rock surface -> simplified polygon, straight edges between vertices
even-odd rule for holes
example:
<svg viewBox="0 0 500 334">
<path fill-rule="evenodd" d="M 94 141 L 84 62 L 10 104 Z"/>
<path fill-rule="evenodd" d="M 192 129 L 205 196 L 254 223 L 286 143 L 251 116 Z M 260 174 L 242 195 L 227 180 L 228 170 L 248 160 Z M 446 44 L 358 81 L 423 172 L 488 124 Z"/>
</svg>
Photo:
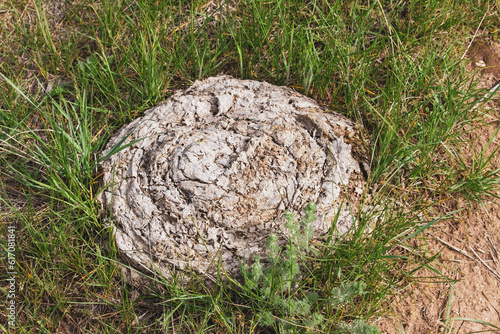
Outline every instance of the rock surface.
<svg viewBox="0 0 500 334">
<path fill-rule="evenodd" d="M 163 104 L 146 111 L 144 115 L 121 129 L 109 142 L 103 156 L 113 151 L 117 146 L 131 144 L 113 154 L 102 163 L 104 183 L 108 186 L 99 198 L 104 208 L 111 213 L 116 224 L 115 233 L 117 247 L 133 266 L 141 270 L 153 268 L 168 278 L 175 272 L 196 271 L 212 279 L 217 275 L 217 262 L 221 262 L 228 274 L 238 276 L 241 262 L 262 253 L 269 233 L 275 233 L 283 237 L 285 232 L 283 215 L 287 209 L 299 216 L 303 207 L 310 201 L 317 203 L 317 219 L 314 226 L 317 235 L 324 235 L 329 231 L 340 204 L 344 201 L 337 227 L 339 233 L 344 233 L 353 224 L 347 202 L 355 208 L 365 184 L 361 169 L 366 161 L 359 152 L 359 133 L 353 123 L 344 117 L 319 106 L 316 102 L 287 88 L 249 80 L 238 80 L 228 76 L 219 76 L 197 82 L 187 90 L 176 93 Z"/>
</svg>

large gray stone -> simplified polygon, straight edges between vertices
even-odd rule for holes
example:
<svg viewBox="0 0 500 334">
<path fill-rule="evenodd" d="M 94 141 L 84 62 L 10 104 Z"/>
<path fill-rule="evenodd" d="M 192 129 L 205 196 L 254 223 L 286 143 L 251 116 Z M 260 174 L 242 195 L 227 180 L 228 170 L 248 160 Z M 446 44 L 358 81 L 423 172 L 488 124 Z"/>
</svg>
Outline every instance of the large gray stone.
<svg viewBox="0 0 500 334">
<path fill-rule="evenodd" d="M 353 223 L 347 202 L 355 210 L 365 184 L 361 169 L 366 163 L 356 127 L 351 121 L 318 105 L 315 101 L 284 87 L 278 87 L 262 82 L 235 79 L 229 76 L 219 76 L 196 82 L 190 89 L 176 93 L 163 104 L 146 111 L 144 115 L 121 129 L 109 142 L 103 156 L 119 145 L 133 144 L 113 154 L 102 163 L 106 188 L 98 198 L 114 219 L 117 247 L 133 266 L 141 270 L 154 269 L 169 278 L 173 272 L 196 271 L 214 280 L 219 260 L 228 274 L 238 276 L 241 261 L 247 261 L 253 254 L 262 254 L 269 233 L 276 233 L 284 239 L 285 231 L 283 214 L 289 210 L 300 216 L 303 207 L 309 202 L 316 202 L 318 219 L 314 225 L 317 237 L 329 231 L 340 204 L 344 201 L 335 233 L 345 233 Z"/>
</svg>

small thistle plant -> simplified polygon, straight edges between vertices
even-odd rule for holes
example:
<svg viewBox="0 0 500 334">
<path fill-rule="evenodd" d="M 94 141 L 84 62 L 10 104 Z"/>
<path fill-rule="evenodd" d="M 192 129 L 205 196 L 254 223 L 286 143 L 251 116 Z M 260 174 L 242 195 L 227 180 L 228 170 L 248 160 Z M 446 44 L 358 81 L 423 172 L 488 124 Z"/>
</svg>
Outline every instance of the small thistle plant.
<svg viewBox="0 0 500 334">
<path fill-rule="evenodd" d="M 343 283 L 322 296 L 307 281 L 303 272 L 308 267 L 305 263 L 314 263 L 310 257 L 320 255 L 320 250 L 309 242 L 315 236 L 312 224 L 317 218 L 314 214 L 317 206 L 313 203 L 309 203 L 304 209 L 305 214 L 298 223 L 290 211 L 285 214 L 288 241 L 283 247 L 278 242 L 278 237 L 275 233 L 270 235 L 267 242 L 268 254 L 264 261 L 260 256 L 255 256 L 253 265 L 242 265 L 242 271 L 245 282 L 241 289 L 256 302 L 255 312 L 260 326 L 273 327 L 278 333 L 294 333 L 313 332 L 321 329 L 325 319 L 321 308 L 332 306 L 338 307 L 353 301 L 355 297 L 365 294 L 366 283 L 360 281 Z M 378 333 L 377 329 L 362 320 L 357 320 L 351 324 L 341 322 L 338 327 L 340 333 Z"/>
</svg>

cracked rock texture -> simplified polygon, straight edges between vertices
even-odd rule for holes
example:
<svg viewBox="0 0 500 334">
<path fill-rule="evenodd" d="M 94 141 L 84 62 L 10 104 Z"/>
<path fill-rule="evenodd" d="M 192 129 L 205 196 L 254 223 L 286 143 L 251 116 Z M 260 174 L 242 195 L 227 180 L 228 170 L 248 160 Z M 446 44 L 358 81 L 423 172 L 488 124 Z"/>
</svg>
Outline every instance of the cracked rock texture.
<svg viewBox="0 0 500 334">
<path fill-rule="evenodd" d="M 235 79 L 229 76 L 219 76 L 196 82 L 189 89 L 176 93 L 164 103 L 145 112 L 143 116 L 122 128 L 109 142 L 103 156 L 107 155 L 118 145 L 133 144 L 113 154 L 102 163 L 104 183 L 108 186 L 99 198 L 103 206 L 114 217 L 116 244 L 123 255 L 137 270 L 154 269 L 169 278 L 175 272 L 185 273 L 194 270 L 214 280 L 219 260 L 229 275 L 239 276 L 240 261 L 247 261 L 255 254 L 264 254 L 266 240 L 271 232 L 285 238 L 284 213 L 289 209 L 299 218 L 305 205 L 312 201 L 318 205 L 317 218 L 314 226 L 317 236 L 328 233 L 341 201 L 344 201 L 335 233 L 345 233 L 352 224 L 347 202 L 355 209 L 365 185 L 362 169 L 367 167 L 356 127 L 351 121 L 318 105 L 315 101 L 284 87 L 278 87 L 262 82 Z"/>
</svg>

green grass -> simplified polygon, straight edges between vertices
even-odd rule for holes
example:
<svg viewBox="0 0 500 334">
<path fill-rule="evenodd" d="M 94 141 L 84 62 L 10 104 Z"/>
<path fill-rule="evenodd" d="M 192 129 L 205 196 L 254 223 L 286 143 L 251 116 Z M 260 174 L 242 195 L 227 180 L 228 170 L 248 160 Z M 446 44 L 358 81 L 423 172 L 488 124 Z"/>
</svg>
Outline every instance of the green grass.
<svg viewBox="0 0 500 334">
<path fill-rule="evenodd" d="M 485 93 L 476 88 L 477 77 L 466 71 L 466 61 L 461 58 L 477 28 L 489 30 L 495 39 L 499 21 L 497 4 L 483 1 L 404 1 L 237 0 L 216 19 L 212 14 L 220 2 L 156 0 L 67 2 L 59 13 L 49 1 L 5 1 L 0 7 L 1 19 L 0 72 L 0 143 L 2 235 L 6 235 L 7 223 L 16 223 L 17 252 L 17 333 L 48 332 L 67 327 L 73 332 L 132 333 L 180 332 L 213 333 L 282 332 L 370 332 L 366 324 L 387 312 L 386 297 L 405 289 L 420 268 L 432 268 L 433 255 L 416 249 L 412 239 L 439 220 L 451 218 L 454 213 L 440 218 L 433 209 L 445 198 L 461 197 L 478 202 L 498 190 L 499 171 L 488 167 L 493 152 L 462 152 L 470 140 L 469 132 L 482 121 L 481 108 L 472 108 Z M 297 261 L 301 274 L 270 284 L 276 300 L 270 303 L 265 294 L 236 282 L 210 288 L 198 281 L 185 288 L 174 281 L 160 280 L 152 291 L 136 291 L 122 281 L 111 230 L 101 216 L 95 197 L 99 190 L 97 165 L 100 152 L 112 132 L 193 81 L 222 73 L 292 87 L 363 125 L 363 140 L 370 153 L 369 188 L 366 193 L 367 210 L 358 216 L 359 225 L 350 235 L 320 247 L 316 252 L 305 252 Z M 307 298 L 313 298 L 306 313 L 281 312 L 278 306 Z M 331 303 L 333 296 L 350 295 L 341 303 Z M 8 326 L 3 313 L 1 326 Z"/>
</svg>

